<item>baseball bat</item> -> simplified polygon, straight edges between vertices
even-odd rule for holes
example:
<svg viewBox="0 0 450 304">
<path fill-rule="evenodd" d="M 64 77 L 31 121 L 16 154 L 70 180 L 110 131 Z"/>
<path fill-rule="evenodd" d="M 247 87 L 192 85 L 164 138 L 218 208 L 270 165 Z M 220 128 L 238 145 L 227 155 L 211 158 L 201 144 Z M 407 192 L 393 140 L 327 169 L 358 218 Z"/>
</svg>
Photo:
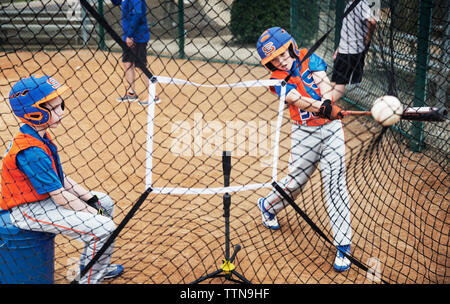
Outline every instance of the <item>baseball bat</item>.
<svg viewBox="0 0 450 304">
<path fill-rule="evenodd" d="M 410 107 L 405 109 L 400 119 L 408 120 L 421 121 L 432 121 L 441 122 L 447 120 L 448 110 L 442 106 L 441 108 L 435 107 Z M 371 111 L 342 111 L 343 116 L 371 116 Z"/>
</svg>

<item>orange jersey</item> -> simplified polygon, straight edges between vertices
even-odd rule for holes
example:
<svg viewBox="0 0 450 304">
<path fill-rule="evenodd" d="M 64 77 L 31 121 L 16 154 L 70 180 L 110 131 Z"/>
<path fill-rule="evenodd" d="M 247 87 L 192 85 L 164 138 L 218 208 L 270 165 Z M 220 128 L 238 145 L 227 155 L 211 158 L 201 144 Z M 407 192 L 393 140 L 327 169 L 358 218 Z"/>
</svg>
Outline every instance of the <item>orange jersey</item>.
<svg viewBox="0 0 450 304">
<path fill-rule="evenodd" d="M 295 89 L 303 96 L 312 98 L 317 100 L 321 100 L 321 93 L 312 76 L 312 72 L 317 71 L 326 70 L 326 63 L 318 55 L 313 54 L 304 61 L 299 68 L 300 59 L 296 59 L 294 63 L 292 76 L 290 78 L 287 83 L 287 88 L 286 95 L 290 89 Z M 326 119 L 320 118 L 313 113 L 302 110 L 292 105 L 289 105 L 290 116 L 293 123 L 300 124 L 305 124 L 309 126 L 318 126 L 330 122 Z M 272 72 L 271 79 L 285 79 L 290 73 L 286 71 L 277 70 Z M 300 58 L 303 58 L 309 50 L 305 49 L 300 50 Z M 270 87 L 271 92 L 279 94 L 281 92 L 274 87 Z"/>
<path fill-rule="evenodd" d="M 53 160 L 52 165 L 55 171 L 57 170 L 55 162 L 51 156 L 51 151 L 43 142 L 28 134 L 19 132 L 17 136 L 15 137 L 9 150 L 3 160 L 1 175 L 1 189 L 0 208 L 7 210 L 18 205 L 37 201 L 45 199 L 49 197 L 48 193 L 42 194 L 38 194 L 34 188 L 26 174 L 25 174 L 17 167 L 16 158 L 19 152 L 31 147 L 36 147 L 40 148 L 48 154 Z M 47 132 L 47 137 L 51 140 L 49 135 Z"/>
</svg>

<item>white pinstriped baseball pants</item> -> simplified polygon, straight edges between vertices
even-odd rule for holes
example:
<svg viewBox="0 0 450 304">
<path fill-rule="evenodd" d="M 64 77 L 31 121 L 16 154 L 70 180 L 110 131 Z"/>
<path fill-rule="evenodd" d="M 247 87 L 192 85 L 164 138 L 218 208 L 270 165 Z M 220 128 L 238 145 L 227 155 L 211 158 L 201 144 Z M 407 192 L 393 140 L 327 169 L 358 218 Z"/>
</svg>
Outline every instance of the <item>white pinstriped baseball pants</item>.
<svg viewBox="0 0 450 304">
<path fill-rule="evenodd" d="M 10 217 L 13 224 L 20 229 L 51 233 L 56 234 L 62 234 L 84 242 L 85 246 L 80 258 L 80 265 L 86 266 L 100 249 L 115 229 L 116 227 L 112 219 L 114 206 L 112 199 L 108 195 L 98 192 L 91 192 L 98 197 L 102 206 L 105 210 L 105 216 L 70 210 L 62 207 L 57 204 L 50 198 L 40 201 L 21 205 L 11 208 Z M 104 276 L 114 249 L 113 243 L 104 253 L 85 276 L 79 280 L 79 284 L 96 284 L 101 282 Z"/>
<path fill-rule="evenodd" d="M 292 124 L 291 153 L 289 164 L 289 173 L 282 180 L 279 184 L 294 199 L 296 198 L 319 164 L 322 178 L 326 205 L 330 221 L 335 246 L 351 244 L 352 232 L 350 222 L 350 205 L 346 182 L 345 153 L 345 141 L 341 120 L 334 120 L 322 126 L 314 126 L 298 125 Z M 266 198 L 265 208 L 271 213 L 277 213 L 281 210 L 288 204 L 274 188 Z"/>
</svg>

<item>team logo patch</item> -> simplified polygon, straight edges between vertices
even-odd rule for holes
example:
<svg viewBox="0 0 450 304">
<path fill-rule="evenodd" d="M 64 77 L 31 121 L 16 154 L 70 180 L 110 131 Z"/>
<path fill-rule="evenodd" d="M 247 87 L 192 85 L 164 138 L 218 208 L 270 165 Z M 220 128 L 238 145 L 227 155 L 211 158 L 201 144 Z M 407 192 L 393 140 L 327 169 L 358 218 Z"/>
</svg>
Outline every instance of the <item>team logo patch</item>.
<svg viewBox="0 0 450 304">
<path fill-rule="evenodd" d="M 268 30 L 267 30 L 261 35 L 264 35 L 260 40 L 261 43 L 268 39 L 269 37 L 270 39 L 270 34 L 266 34 L 266 35 L 264 34 L 268 32 Z"/>
<path fill-rule="evenodd" d="M 58 81 L 51 77 L 50 76 L 47 80 L 47 83 L 52 86 L 52 88 L 56 89 L 60 87 L 61 86 Z"/>
<path fill-rule="evenodd" d="M 274 47 L 273 42 L 270 42 L 268 43 L 263 46 L 262 50 L 266 56 L 269 56 L 275 49 L 275 45 Z"/>
<path fill-rule="evenodd" d="M 28 94 L 29 90 L 27 89 L 23 90 L 25 91 L 21 91 L 14 94 L 9 97 L 10 99 L 19 97 L 20 96 L 26 96 Z"/>
</svg>

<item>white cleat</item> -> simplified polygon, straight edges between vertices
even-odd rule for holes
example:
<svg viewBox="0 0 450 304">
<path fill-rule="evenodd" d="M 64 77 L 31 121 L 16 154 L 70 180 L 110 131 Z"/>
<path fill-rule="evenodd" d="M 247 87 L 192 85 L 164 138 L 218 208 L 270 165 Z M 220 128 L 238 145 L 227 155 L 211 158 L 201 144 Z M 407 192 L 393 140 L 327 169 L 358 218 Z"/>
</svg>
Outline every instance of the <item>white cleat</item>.
<svg viewBox="0 0 450 304">
<path fill-rule="evenodd" d="M 350 245 L 345 245 L 341 246 L 337 246 L 337 251 L 335 260 L 334 265 L 334 269 L 338 272 L 343 272 L 349 269 L 351 265 L 351 261 L 341 252 L 345 252 L 348 255 L 350 255 Z"/>
<path fill-rule="evenodd" d="M 259 198 L 258 201 L 258 208 L 260 209 L 262 218 L 263 225 L 268 228 L 274 230 L 278 230 L 280 227 L 275 214 L 273 214 L 269 212 L 265 209 L 264 204 L 265 198 Z"/>
</svg>

